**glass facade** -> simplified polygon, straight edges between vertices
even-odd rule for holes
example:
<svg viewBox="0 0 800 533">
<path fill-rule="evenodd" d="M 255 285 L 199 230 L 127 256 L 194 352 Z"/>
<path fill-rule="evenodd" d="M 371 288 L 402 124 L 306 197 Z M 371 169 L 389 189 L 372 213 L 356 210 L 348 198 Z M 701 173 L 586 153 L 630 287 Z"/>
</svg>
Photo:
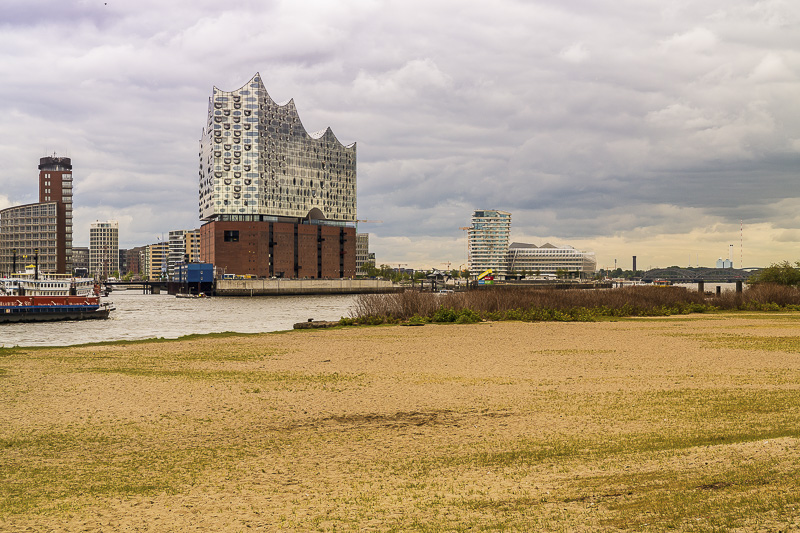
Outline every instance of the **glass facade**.
<svg viewBox="0 0 800 533">
<path fill-rule="evenodd" d="M 488 269 L 492 269 L 493 275 L 501 280 L 506 276 L 507 268 L 507 254 L 509 245 L 511 218 L 511 213 L 495 210 L 478 210 L 473 213 L 471 221 L 471 226 L 468 231 L 468 246 L 470 275 L 476 276 Z"/>
<path fill-rule="evenodd" d="M 356 143 L 346 146 L 341 144 L 329 128 L 309 135 L 300 120 L 293 99 L 283 105 L 275 103 L 265 89 L 260 75 L 256 74 L 247 84 L 237 90 L 226 92 L 215 87 L 209 102 L 207 123 L 200 141 L 199 192 L 199 215 L 202 220 L 250 221 L 278 217 L 344 222 L 356 222 Z"/>
</svg>

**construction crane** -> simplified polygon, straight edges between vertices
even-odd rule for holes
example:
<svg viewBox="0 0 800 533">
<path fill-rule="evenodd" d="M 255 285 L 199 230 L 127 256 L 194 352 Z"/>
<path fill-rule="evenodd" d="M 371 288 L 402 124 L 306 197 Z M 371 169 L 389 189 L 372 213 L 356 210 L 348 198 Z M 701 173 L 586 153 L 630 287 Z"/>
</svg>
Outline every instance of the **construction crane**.
<svg viewBox="0 0 800 533">
<path fill-rule="evenodd" d="M 471 256 L 469 244 L 468 233 L 467 234 L 467 244 L 466 242 L 467 250 L 467 265 L 471 264 Z M 468 231 L 472 229 L 472 227 L 459 227 L 460 230 Z M 468 267 L 469 270 L 469 266 Z"/>
<path fill-rule="evenodd" d="M 358 219 L 354 221 L 360 223 L 383 223 L 383 221 L 381 220 L 366 220 Z"/>
<path fill-rule="evenodd" d="M 450 261 L 446 262 L 440 263 L 447 266 L 447 270 L 449 273 L 450 269 L 451 263 Z"/>
</svg>

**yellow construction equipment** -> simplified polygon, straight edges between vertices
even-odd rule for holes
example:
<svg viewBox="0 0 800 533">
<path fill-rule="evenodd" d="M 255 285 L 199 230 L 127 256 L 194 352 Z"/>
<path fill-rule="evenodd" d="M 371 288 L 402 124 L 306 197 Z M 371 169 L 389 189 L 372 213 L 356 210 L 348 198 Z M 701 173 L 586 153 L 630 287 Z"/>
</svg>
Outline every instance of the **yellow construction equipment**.
<svg viewBox="0 0 800 533">
<path fill-rule="evenodd" d="M 480 274 L 477 278 L 477 280 L 481 280 L 482 279 L 488 275 L 492 274 L 492 269 L 487 269 L 487 270 Z"/>
</svg>

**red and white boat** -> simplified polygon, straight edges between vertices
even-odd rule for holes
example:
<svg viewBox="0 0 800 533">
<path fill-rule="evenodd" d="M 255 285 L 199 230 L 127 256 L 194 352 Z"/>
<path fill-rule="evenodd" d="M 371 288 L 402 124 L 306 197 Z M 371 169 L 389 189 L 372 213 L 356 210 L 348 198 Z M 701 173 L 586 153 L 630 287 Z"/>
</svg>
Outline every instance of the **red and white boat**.
<svg viewBox="0 0 800 533">
<path fill-rule="evenodd" d="M 62 275 L 37 275 L 31 271 L 11 277 L 0 278 L 0 323 L 95 319 L 106 319 L 113 309 L 109 303 L 100 303 L 99 288 L 91 278 L 78 278 Z"/>
</svg>

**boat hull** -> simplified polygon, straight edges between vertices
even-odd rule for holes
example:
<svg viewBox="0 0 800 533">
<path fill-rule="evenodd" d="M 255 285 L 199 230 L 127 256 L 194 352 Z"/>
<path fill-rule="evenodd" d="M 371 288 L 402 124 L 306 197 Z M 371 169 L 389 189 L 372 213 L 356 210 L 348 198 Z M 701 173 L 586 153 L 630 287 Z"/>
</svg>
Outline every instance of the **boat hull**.
<svg viewBox="0 0 800 533">
<path fill-rule="evenodd" d="M 58 297 L 28 296 L 16 297 L 2 296 L 0 300 L 0 323 L 72 320 L 107 319 L 112 308 L 107 305 L 99 303 L 99 299 L 95 297 Z"/>
<path fill-rule="evenodd" d="M 66 310 L 50 309 L 36 309 L 31 311 L 21 310 L 12 313 L 0 312 L 0 323 L 42 322 L 51 321 L 81 320 L 96 319 L 107 319 L 112 309 L 107 307 L 102 307 L 95 309 Z"/>
</svg>

